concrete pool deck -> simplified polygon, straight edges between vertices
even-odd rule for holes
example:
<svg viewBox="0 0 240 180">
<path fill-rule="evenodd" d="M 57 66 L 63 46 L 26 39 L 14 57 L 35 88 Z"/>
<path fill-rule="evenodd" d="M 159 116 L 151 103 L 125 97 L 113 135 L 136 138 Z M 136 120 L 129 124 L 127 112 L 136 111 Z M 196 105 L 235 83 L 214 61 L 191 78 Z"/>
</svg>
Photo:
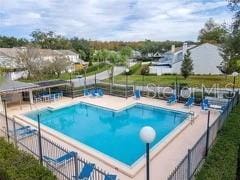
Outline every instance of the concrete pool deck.
<svg viewBox="0 0 240 180">
<path fill-rule="evenodd" d="M 180 103 L 175 104 L 170 106 L 166 104 L 166 101 L 154 99 L 146 98 L 141 98 L 140 100 L 136 100 L 133 98 L 128 98 L 128 99 L 110 96 L 105 95 L 104 97 L 100 98 L 95 98 L 81 97 L 73 99 L 69 98 L 63 98 L 58 101 L 49 103 L 47 102 L 39 103 L 32 105 L 32 110 L 28 104 L 23 104 L 21 110 L 19 106 L 12 106 L 8 107 L 8 114 L 13 117 L 21 117 L 21 114 L 30 111 L 48 107 L 55 108 L 68 105 L 73 103 L 84 102 L 113 109 L 118 110 L 136 103 L 141 103 L 171 109 L 187 112 L 192 111 L 196 116 L 193 121 L 189 121 L 185 124 L 184 128 L 182 128 L 170 138 L 166 138 L 169 140 L 167 142 L 163 141 L 160 145 L 161 146 L 158 152 L 152 152 L 151 155 L 150 172 L 151 170 L 151 179 L 155 180 L 160 179 L 165 180 L 173 170 L 179 163 L 187 153 L 188 149 L 192 148 L 192 147 L 202 135 L 206 129 L 207 125 L 207 112 L 202 112 L 198 106 L 193 106 L 190 110 Z M 118 163 L 114 166 L 110 163 L 108 163 L 102 159 L 91 156 L 91 153 L 86 152 L 77 145 L 76 146 L 76 142 L 72 141 L 71 138 L 64 137 L 64 141 L 57 137 L 46 132 L 43 132 L 45 136 L 47 136 L 59 144 L 71 150 L 77 151 L 80 156 L 94 163 L 99 167 L 113 174 L 117 174 L 119 179 L 124 180 L 145 180 L 145 165 L 144 160 L 139 164 L 137 170 L 136 169 L 128 173 L 127 174 L 128 168 L 124 169 Z M 210 119 L 210 125 L 214 122 L 220 113 L 216 111 L 212 111 Z M 22 121 L 18 118 L 14 118 L 18 121 Z"/>
</svg>

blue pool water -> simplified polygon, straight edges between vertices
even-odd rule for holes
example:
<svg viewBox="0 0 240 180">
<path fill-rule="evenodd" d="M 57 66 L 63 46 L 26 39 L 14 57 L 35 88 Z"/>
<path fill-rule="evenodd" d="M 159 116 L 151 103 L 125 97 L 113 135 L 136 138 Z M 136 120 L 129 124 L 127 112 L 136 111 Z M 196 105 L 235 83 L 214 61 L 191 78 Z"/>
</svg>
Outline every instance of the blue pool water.
<svg viewBox="0 0 240 180">
<path fill-rule="evenodd" d="M 151 148 L 172 131 L 187 118 L 188 114 L 159 108 L 152 106 L 137 104 L 128 108 L 118 111 L 99 107 L 83 103 L 77 104 L 56 110 L 46 109 L 39 111 L 33 111 L 24 115 L 36 121 L 37 119 L 37 114 L 40 113 L 41 123 L 70 137 L 101 152 L 130 166 L 140 158 L 145 153 L 145 146 L 139 137 L 139 132 L 142 127 L 147 125 L 153 127 L 156 131 L 156 140 L 151 144 Z"/>
</svg>

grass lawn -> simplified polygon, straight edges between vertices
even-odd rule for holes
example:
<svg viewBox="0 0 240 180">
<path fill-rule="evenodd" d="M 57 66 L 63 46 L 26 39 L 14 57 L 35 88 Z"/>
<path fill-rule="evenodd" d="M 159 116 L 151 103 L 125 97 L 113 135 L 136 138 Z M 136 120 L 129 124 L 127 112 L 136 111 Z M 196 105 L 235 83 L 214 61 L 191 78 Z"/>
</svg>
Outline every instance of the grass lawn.
<svg viewBox="0 0 240 180">
<path fill-rule="evenodd" d="M 197 75 L 191 76 L 185 80 L 182 76 L 178 75 L 177 78 L 179 83 L 187 83 L 189 86 L 194 87 L 199 87 L 203 84 L 207 87 L 211 87 L 215 84 L 219 84 L 219 87 L 224 87 L 229 83 L 233 83 L 233 77 L 229 76 L 217 75 Z M 176 76 L 174 75 L 161 75 L 163 76 L 147 75 L 149 76 L 144 76 L 144 84 L 153 83 L 157 85 L 170 85 L 176 82 Z M 143 76 L 141 75 L 130 75 L 128 78 L 130 84 L 142 85 L 143 83 Z M 120 75 L 115 77 L 115 83 L 124 84 L 125 84 L 125 79 L 126 79 L 125 75 Z M 236 77 L 236 87 L 240 87 L 240 77 Z"/>
<path fill-rule="evenodd" d="M 224 127 L 220 132 L 217 137 L 216 143 L 211 150 L 205 162 L 205 163 L 200 171 L 196 176 L 196 180 L 232 180 L 239 179 L 240 177 L 236 178 L 237 169 L 239 168 L 238 165 L 239 152 L 240 138 L 240 104 L 239 104 L 230 115 L 224 126 Z"/>
</svg>

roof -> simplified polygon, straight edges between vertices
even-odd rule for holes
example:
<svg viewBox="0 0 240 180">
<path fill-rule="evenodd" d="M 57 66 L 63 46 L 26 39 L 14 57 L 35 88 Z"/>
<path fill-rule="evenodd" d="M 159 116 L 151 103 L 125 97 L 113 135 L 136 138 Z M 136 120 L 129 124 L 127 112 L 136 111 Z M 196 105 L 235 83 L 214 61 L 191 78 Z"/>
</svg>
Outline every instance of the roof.
<svg viewBox="0 0 240 180">
<path fill-rule="evenodd" d="M 28 83 L 17 81 L 10 80 L 6 79 L 1 79 L 0 82 L 0 93 L 6 93 L 17 92 L 15 91 L 19 92 L 19 91 L 21 92 L 38 87 L 38 85 L 32 83 Z"/>
<path fill-rule="evenodd" d="M 78 56 L 78 54 L 70 50 L 55 50 L 57 51 L 63 55 L 73 55 Z"/>
<path fill-rule="evenodd" d="M 60 50 L 44 49 L 38 49 L 40 54 L 40 55 L 45 56 L 49 56 L 66 55 L 74 55 L 78 56 L 78 54 L 70 50 Z M 0 56 L 16 57 L 19 51 L 21 51 L 25 49 L 25 47 L 18 47 L 20 48 L 15 47 L 13 48 L 0 48 Z"/>
<path fill-rule="evenodd" d="M 60 80 L 57 79 L 55 80 L 42 81 L 34 83 L 39 86 L 37 87 L 39 88 L 43 88 L 56 87 L 65 85 L 69 84 L 69 82 L 64 80 Z"/>
</svg>

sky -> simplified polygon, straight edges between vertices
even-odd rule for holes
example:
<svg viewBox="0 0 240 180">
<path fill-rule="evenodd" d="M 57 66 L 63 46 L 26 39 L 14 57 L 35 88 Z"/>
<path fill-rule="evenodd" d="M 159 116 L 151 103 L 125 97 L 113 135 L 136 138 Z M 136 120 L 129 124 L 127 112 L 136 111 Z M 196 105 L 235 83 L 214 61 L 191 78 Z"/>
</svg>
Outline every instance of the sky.
<svg viewBox="0 0 240 180">
<path fill-rule="evenodd" d="M 177 40 L 181 41 L 190 40 L 196 41 L 200 29 L 209 18 L 213 18 L 218 23 L 231 23 L 232 19 L 232 14 L 228 8 L 226 0 L 0 0 L 0 35 L 14 36 L 19 37 L 30 38 L 31 32 L 37 29 L 44 31 L 53 31 L 64 36 L 69 37 L 77 36 L 77 37 L 95 40 L 104 40 L 108 41 L 112 40 L 135 41 L 149 39 L 158 41 L 169 40 Z"/>
</svg>

